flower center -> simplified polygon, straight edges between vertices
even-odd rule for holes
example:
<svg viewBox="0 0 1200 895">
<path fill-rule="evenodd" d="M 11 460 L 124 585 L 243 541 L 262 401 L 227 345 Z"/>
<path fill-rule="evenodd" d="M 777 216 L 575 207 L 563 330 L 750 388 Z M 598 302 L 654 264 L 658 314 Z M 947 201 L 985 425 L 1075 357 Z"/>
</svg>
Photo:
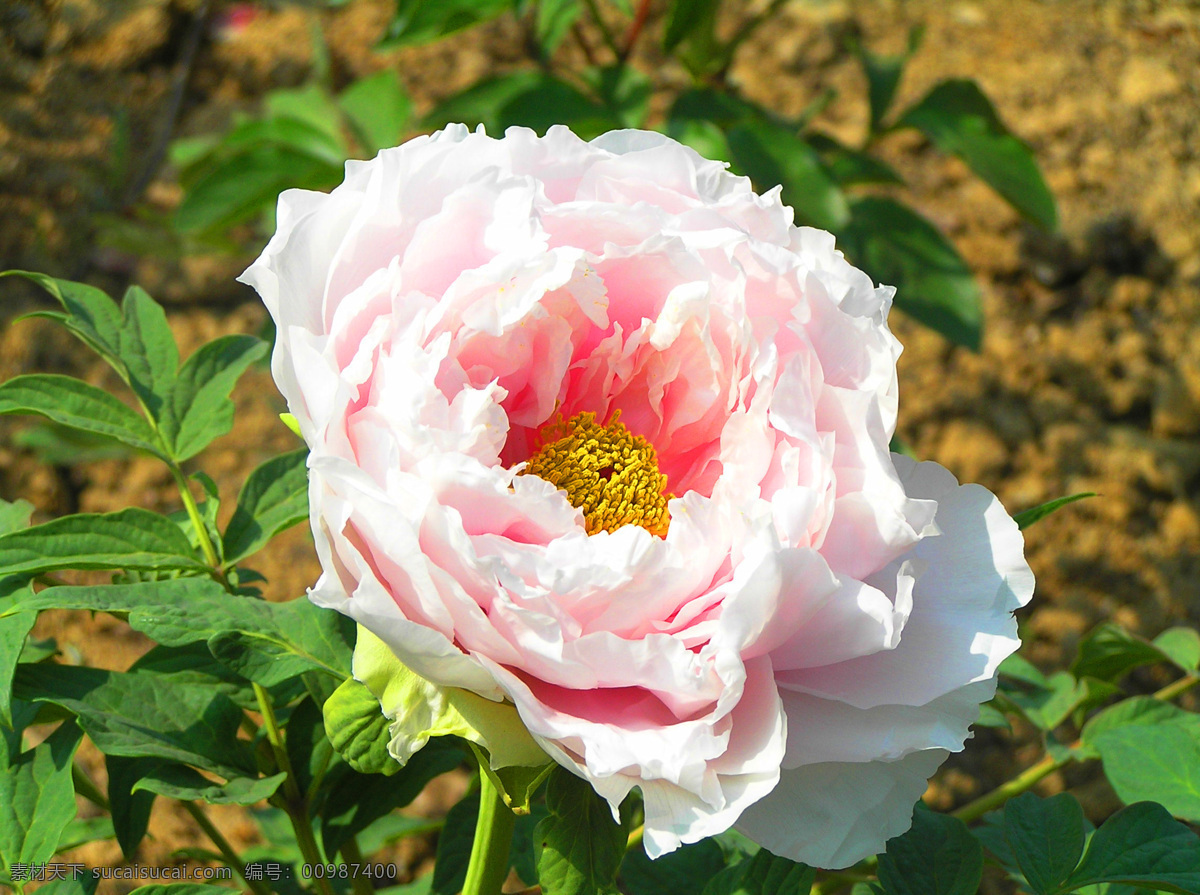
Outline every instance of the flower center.
<svg viewBox="0 0 1200 895">
<path fill-rule="evenodd" d="M 666 536 L 670 521 L 667 504 L 673 495 L 665 492 L 666 476 L 659 471 L 655 449 L 642 437 L 633 435 L 620 421 L 618 410 L 607 425 L 598 425 L 592 412 L 582 412 L 565 421 L 559 418 L 543 426 L 540 432 L 542 447 L 530 459 L 521 474 L 537 475 L 566 492 L 570 503 L 584 513 L 587 534 L 615 530 L 625 525 L 638 525 L 660 537 Z"/>
</svg>

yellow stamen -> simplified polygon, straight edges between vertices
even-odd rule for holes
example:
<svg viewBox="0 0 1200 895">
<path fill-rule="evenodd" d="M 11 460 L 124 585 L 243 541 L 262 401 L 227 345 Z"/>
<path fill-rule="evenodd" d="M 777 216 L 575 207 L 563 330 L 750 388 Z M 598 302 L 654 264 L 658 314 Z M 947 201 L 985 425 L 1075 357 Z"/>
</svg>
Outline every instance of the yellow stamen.
<svg viewBox="0 0 1200 895">
<path fill-rule="evenodd" d="M 658 469 L 656 452 L 644 437 L 633 435 L 619 420 L 619 410 L 605 426 L 597 424 L 594 413 L 582 412 L 565 421 L 561 417 L 541 427 L 541 449 L 531 457 L 522 473 L 537 475 L 566 492 L 570 503 L 584 513 L 587 532 L 612 531 L 629 524 L 638 525 L 660 537 L 666 536 L 670 521 L 667 502 L 674 496 L 665 492 L 666 478 Z"/>
</svg>

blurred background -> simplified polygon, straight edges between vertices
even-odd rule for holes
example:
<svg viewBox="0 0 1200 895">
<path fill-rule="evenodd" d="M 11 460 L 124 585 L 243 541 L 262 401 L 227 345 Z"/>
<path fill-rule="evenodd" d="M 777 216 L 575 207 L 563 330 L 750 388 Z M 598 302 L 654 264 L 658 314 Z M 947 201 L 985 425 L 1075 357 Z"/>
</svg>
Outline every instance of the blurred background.
<svg viewBox="0 0 1200 895">
<path fill-rule="evenodd" d="M 570 124 L 585 137 L 621 125 L 660 128 L 750 175 L 764 191 L 780 182 L 800 221 L 834 230 L 851 260 L 900 289 L 892 325 L 902 342 L 900 436 L 906 448 L 996 492 L 1014 513 L 1070 492 L 1099 492 L 1029 529 L 1026 550 L 1039 580 L 1035 606 L 1022 617 L 1027 657 L 1043 668 L 1065 667 L 1085 632 L 1108 619 L 1150 636 L 1177 622 L 1200 626 L 1200 2 L 1141 0 L 350 0 L 338 3 L 231 3 L 218 0 L 0 0 L 0 269 L 23 268 L 94 283 L 116 294 L 135 281 L 166 305 L 183 352 L 226 332 L 266 332 L 267 318 L 250 290 L 234 282 L 271 233 L 273 198 L 286 186 L 329 189 L 340 180 L 341 163 L 457 119 L 488 126 Z M 0 497 L 33 501 L 39 518 L 135 505 L 174 510 L 173 484 L 161 465 L 18 418 L 0 420 Z M 229 498 L 256 463 L 296 444 L 276 416 L 283 408 L 264 365 L 241 383 L 236 428 L 207 452 L 203 465 Z M 31 371 L 67 372 L 108 383 L 61 330 L 16 315 L 49 305 L 30 288 L 0 281 L 0 379 Z M 944 808 L 984 790 L 1041 747 L 1032 731 L 985 732 L 941 777 L 929 799 Z M 47 612 L 36 634 L 54 637 L 69 660 L 124 669 L 147 643 L 111 620 Z M 306 532 L 294 529 L 258 562 L 275 600 L 300 595 L 319 573 Z M 155 864 L 192 841 L 187 819 L 159 806 L 142 859 Z M 1053 776 L 1046 791 L 1069 787 L 1101 815 L 1117 805 L 1101 779 Z M 239 809 L 214 814 L 236 844 L 263 834 Z M 448 781 L 415 808 L 435 813 L 454 801 L 463 782 Z M 430 846 L 410 839 L 398 861 L 415 869 Z M 81 857 L 93 865 L 120 860 L 108 842 Z"/>
</svg>

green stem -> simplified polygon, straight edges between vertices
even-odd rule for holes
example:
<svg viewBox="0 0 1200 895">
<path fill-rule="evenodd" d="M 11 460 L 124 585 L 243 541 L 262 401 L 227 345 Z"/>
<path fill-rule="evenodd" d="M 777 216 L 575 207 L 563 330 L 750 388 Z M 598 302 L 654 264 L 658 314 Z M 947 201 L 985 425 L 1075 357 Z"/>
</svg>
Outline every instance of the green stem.
<svg viewBox="0 0 1200 895">
<path fill-rule="evenodd" d="M 245 865 L 240 859 L 228 841 L 212 822 L 201 808 L 193 802 L 187 801 L 180 802 L 184 809 L 188 812 L 217 848 L 225 862 L 229 866 L 238 874 L 249 889 L 257 895 L 272 895 L 270 888 L 263 881 L 248 879 L 245 874 Z"/>
<path fill-rule="evenodd" d="M 219 568 L 220 562 L 215 547 L 210 538 L 199 511 L 198 506 L 188 484 L 186 476 L 178 466 L 172 463 L 170 467 L 172 475 L 175 480 L 186 511 L 198 538 L 207 563 L 215 568 Z"/>
<path fill-rule="evenodd" d="M 474 840 L 462 895 L 499 895 L 502 885 L 508 874 L 508 859 L 515 820 L 515 816 L 504 803 L 501 795 L 492 782 L 489 774 L 480 772 L 480 804 Z"/>
<path fill-rule="evenodd" d="M 1200 683 L 1200 677 L 1193 674 L 1188 675 L 1160 689 L 1153 694 L 1154 698 L 1164 701 L 1169 701 Z"/>
<path fill-rule="evenodd" d="M 988 793 L 972 801 L 952 812 L 952 816 L 968 823 L 1001 806 L 1010 799 L 1030 789 L 1047 776 L 1064 766 L 1072 760 L 1070 756 L 1065 756 L 1060 760 L 1046 754 L 1041 760 L 1010 780 Z"/>
<path fill-rule="evenodd" d="M 275 759 L 276 766 L 287 775 L 283 783 L 284 795 L 282 806 L 289 818 L 305 863 L 314 866 L 325 863 L 315 839 L 306 801 L 298 786 L 269 694 L 260 684 L 254 683 L 253 688 L 263 721 L 263 727 Z M 317 889 L 324 895 L 334 895 L 330 881 L 319 875 L 314 880 Z"/>
<path fill-rule="evenodd" d="M 628 836 L 626 847 L 626 852 L 631 851 L 641 846 L 644 838 L 645 829 L 644 824 L 639 824 Z"/>
<path fill-rule="evenodd" d="M 346 863 L 354 866 L 355 871 L 351 878 L 352 891 L 357 895 L 373 895 L 375 890 L 368 877 L 362 874 L 362 870 L 365 860 L 355 837 L 351 836 L 348 841 L 341 846 L 340 852 Z"/>
</svg>

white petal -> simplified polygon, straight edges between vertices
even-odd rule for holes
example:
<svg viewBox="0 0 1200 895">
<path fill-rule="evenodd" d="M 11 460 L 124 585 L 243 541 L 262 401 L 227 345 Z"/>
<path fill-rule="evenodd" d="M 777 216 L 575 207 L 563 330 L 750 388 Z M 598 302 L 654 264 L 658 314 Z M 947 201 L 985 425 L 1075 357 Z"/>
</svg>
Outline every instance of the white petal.
<svg viewBox="0 0 1200 895">
<path fill-rule="evenodd" d="M 734 827 L 776 855 L 821 868 L 836 869 L 848 867 L 866 857 L 882 852 L 887 840 L 909 829 L 914 805 L 926 789 L 928 779 L 948 755 L 943 749 L 931 749 L 912 753 L 894 762 L 828 763 L 809 765 L 782 773 L 780 783 L 771 794 L 746 810 Z"/>
</svg>

